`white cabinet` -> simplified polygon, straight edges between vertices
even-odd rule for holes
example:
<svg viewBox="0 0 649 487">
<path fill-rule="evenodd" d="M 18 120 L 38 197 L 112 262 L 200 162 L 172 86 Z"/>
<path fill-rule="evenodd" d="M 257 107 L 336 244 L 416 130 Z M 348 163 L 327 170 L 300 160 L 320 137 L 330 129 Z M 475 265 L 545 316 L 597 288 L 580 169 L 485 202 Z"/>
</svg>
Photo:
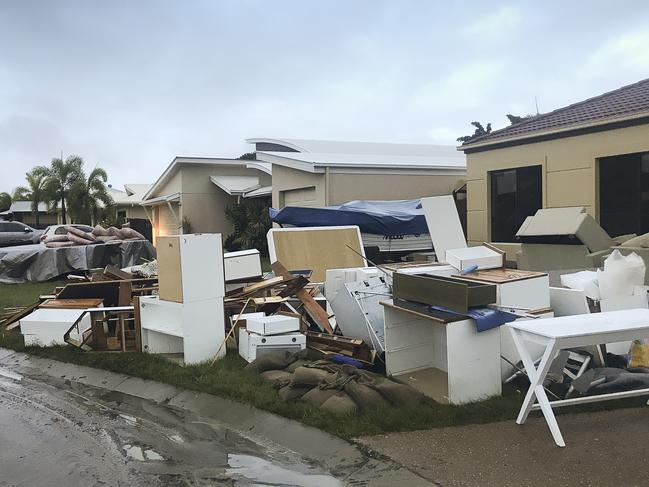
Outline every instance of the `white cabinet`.
<svg viewBox="0 0 649 487">
<path fill-rule="evenodd" d="M 143 350 L 150 353 L 159 353 L 170 354 L 183 353 L 185 364 L 199 363 L 213 358 L 225 338 L 224 327 L 224 315 L 223 298 L 219 297 L 192 303 L 178 303 L 162 300 L 157 296 L 141 296 L 140 301 L 140 310 Z M 225 355 L 225 347 L 222 348 L 219 358 Z"/>
<path fill-rule="evenodd" d="M 265 336 L 250 332 L 243 328 L 239 328 L 239 353 L 247 362 L 251 362 L 259 357 L 272 354 L 278 355 L 282 355 L 286 352 L 293 353 L 297 352 L 306 348 L 306 336 L 298 332 L 279 335 L 275 335 Z"/>
<path fill-rule="evenodd" d="M 193 302 L 216 297 L 223 297 L 225 293 L 224 270 L 224 263 L 221 234 L 189 234 L 188 235 L 162 236 L 157 238 L 156 245 L 159 274 L 159 295 L 162 300 L 183 303 Z"/>
<path fill-rule="evenodd" d="M 385 335 L 385 358 L 387 375 L 411 386 L 440 403 L 461 404 L 482 400 L 502 393 L 500 362 L 500 334 L 498 328 L 478 333 L 474 320 L 468 319 L 444 323 L 426 315 L 394 306 L 390 300 L 382 303 L 384 307 Z"/>
</svg>

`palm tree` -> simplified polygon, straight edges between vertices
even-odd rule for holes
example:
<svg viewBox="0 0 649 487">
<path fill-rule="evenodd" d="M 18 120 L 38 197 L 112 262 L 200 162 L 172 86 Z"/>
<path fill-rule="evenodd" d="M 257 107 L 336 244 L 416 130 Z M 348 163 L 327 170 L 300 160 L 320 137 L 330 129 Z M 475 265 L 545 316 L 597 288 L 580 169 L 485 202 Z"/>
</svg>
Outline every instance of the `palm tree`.
<svg viewBox="0 0 649 487">
<path fill-rule="evenodd" d="M 39 204 L 42 202 L 47 202 L 46 188 L 48 184 L 49 173 L 48 168 L 41 166 L 36 166 L 30 171 L 26 173 L 27 186 L 22 186 L 18 187 L 14 190 L 13 201 L 22 200 L 27 200 L 31 201 L 31 209 L 35 217 L 35 226 L 39 227 Z"/>
<path fill-rule="evenodd" d="M 86 223 L 89 221 L 93 225 L 95 224 L 101 211 L 109 208 L 113 203 L 106 184 L 107 178 L 107 174 L 105 170 L 99 167 L 95 167 L 86 178 L 82 171 L 81 178 L 77 179 L 70 188 L 68 201 L 70 213 L 74 218 L 74 220 Z"/>
<path fill-rule="evenodd" d="M 65 159 L 65 161 L 61 158 L 56 158 L 52 159 L 50 167 L 48 170 L 48 182 L 46 186 L 46 192 L 51 206 L 55 207 L 60 202 L 63 223 L 66 223 L 66 200 L 69 201 L 68 196 L 70 189 L 77 181 L 83 177 L 83 161 L 81 157 L 74 155 Z"/>
<path fill-rule="evenodd" d="M 0 212 L 3 212 L 9 209 L 11 205 L 12 199 L 10 195 L 8 193 L 4 192 L 0 192 Z"/>
</svg>

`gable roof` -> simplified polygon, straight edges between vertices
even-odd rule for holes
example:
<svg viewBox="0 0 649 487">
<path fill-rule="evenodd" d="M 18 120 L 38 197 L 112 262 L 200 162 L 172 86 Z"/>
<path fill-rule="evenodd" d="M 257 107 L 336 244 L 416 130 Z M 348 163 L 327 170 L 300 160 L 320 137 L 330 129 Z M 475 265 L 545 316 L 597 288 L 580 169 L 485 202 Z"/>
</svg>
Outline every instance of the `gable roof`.
<svg viewBox="0 0 649 487">
<path fill-rule="evenodd" d="M 649 78 L 553 111 L 548 113 L 535 116 L 518 123 L 466 142 L 459 147 L 460 151 L 474 148 L 490 146 L 496 144 L 503 144 L 507 142 L 512 146 L 514 141 L 525 143 L 532 138 L 558 138 L 577 134 L 589 128 L 592 131 L 609 130 L 626 121 L 627 125 L 634 124 L 649 123 Z"/>
<path fill-rule="evenodd" d="M 239 166 L 258 170 L 271 175 L 272 169 L 269 164 L 257 161 L 240 159 L 218 158 L 192 157 L 182 157 L 176 156 L 160 176 L 150 187 L 143 196 L 141 200 L 146 200 L 165 184 L 179 169 L 183 165 L 196 165 L 235 166 Z"/>
<path fill-rule="evenodd" d="M 455 146 L 443 145 L 409 144 L 318 140 L 253 138 L 246 141 L 256 145 L 257 160 L 310 172 L 324 172 L 326 167 L 347 168 L 367 168 L 397 170 L 455 170 L 465 171 L 466 167 L 465 155 L 457 152 Z M 261 146 L 272 150 L 259 150 Z"/>
<path fill-rule="evenodd" d="M 8 211 L 8 212 L 19 213 L 31 213 L 32 211 L 31 207 L 32 203 L 31 201 L 13 201 Z M 47 204 L 43 202 L 39 202 L 38 207 L 38 213 L 44 213 L 48 212 L 48 208 Z"/>
</svg>

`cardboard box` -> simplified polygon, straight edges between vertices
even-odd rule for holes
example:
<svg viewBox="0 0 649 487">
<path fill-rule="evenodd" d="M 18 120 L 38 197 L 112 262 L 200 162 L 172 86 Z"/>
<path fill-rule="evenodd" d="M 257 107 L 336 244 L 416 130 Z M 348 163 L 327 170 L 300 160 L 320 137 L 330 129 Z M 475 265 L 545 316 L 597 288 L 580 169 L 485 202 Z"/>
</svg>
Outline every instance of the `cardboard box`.
<svg viewBox="0 0 649 487">
<path fill-rule="evenodd" d="M 504 258 L 503 254 L 493 249 L 483 246 L 476 246 L 447 250 L 446 253 L 446 262 L 461 271 L 466 269 L 474 265 L 478 265 L 478 269 L 490 269 L 503 267 L 504 263 Z"/>
<path fill-rule="evenodd" d="M 271 335 L 275 335 L 294 332 L 299 332 L 300 322 L 299 318 L 282 315 L 272 315 L 270 316 L 251 316 L 246 318 L 246 329 L 250 332 L 265 336 Z"/>
</svg>

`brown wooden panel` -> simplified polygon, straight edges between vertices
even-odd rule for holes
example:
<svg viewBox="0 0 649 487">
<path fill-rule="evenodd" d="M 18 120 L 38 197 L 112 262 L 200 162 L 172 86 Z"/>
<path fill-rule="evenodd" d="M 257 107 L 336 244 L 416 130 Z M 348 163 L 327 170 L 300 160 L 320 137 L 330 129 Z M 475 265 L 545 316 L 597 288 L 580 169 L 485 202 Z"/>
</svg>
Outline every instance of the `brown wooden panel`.
<svg viewBox="0 0 649 487">
<path fill-rule="evenodd" d="M 284 231 L 278 230 L 272 232 L 276 256 L 276 260 L 282 263 L 288 270 L 309 269 L 313 271 L 311 280 L 317 282 L 324 282 L 327 269 L 358 267 L 366 266 L 364 260 L 359 254 L 363 254 L 362 243 L 359 238 L 357 229 L 353 228 L 337 229 L 330 229 L 324 228 Z"/>
<path fill-rule="evenodd" d="M 182 273 L 180 249 L 180 239 L 176 236 L 161 236 L 157 238 L 156 245 L 158 268 L 159 290 L 160 299 L 168 301 L 183 303 L 182 278 Z"/>
</svg>

